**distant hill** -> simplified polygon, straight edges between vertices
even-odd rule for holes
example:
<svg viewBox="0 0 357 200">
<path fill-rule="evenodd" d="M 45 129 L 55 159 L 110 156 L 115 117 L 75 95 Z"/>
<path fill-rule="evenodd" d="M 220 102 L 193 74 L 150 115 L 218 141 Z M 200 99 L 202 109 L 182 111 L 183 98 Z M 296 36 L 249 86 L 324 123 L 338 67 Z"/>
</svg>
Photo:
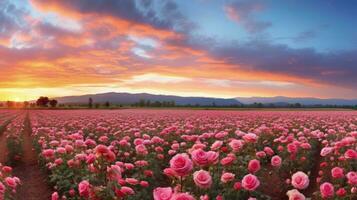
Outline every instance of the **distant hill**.
<svg viewBox="0 0 357 200">
<path fill-rule="evenodd" d="M 346 105 L 350 106 L 357 105 L 357 99 L 325 99 L 305 97 L 296 97 L 298 98 L 291 97 L 277 96 L 275 97 L 237 97 L 236 99 L 242 103 L 245 104 L 253 104 L 254 102 L 259 103 L 267 104 L 282 105 L 299 103 L 306 106 L 319 105 L 337 105 L 341 106 L 342 105 Z"/>
<path fill-rule="evenodd" d="M 59 103 L 88 103 L 89 98 L 93 99 L 94 103 L 103 103 L 107 101 L 113 104 L 122 104 L 126 105 L 136 103 L 142 99 L 146 100 L 150 100 L 152 103 L 156 101 L 175 101 L 175 105 L 194 105 L 198 104 L 202 106 L 210 106 L 214 104 L 218 106 L 224 106 L 237 105 L 241 104 L 239 101 L 233 98 L 229 99 L 219 98 L 197 97 L 185 97 L 169 95 L 157 95 L 145 93 L 139 93 L 135 94 L 127 93 L 118 93 L 110 92 L 112 93 L 92 94 L 78 96 L 74 96 L 56 97 Z"/>
</svg>

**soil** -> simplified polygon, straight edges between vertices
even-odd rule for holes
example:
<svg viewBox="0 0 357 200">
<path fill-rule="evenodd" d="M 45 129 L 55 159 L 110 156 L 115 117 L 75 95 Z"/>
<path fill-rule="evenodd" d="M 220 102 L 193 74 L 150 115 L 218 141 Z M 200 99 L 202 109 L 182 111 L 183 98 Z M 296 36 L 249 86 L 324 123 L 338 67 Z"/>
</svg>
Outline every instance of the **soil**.
<svg viewBox="0 0 357 200">
<path fill-rule="evenodd" d="M 6 125 L 5 124 L 1 124 L 3 125 L 0 125 L 0 163 L 5 164 L 7 160 L 7 155 L 6 151 L 7 153 L 6 142 L 6 138 L 4 134 L 3 134 L 6 129 Z"/>
<path fill-rule="evenodd" d="M 51 189 L 47 181 L 47 177 L 45 173 L 40 168 L 37 161 L 37 157 L 36 152 L 33 150 L 32 143 L 30 122 L 27 116 L 25 119 L 25 130 L 23 134 L 23 157 L 21 161 L 14 167 L 13 171 L 13 175 L 19 177 L 22 183 L 17 192 L 15 199 L 20 200 L 47 200 L 51 199 Z"/>
</svg>

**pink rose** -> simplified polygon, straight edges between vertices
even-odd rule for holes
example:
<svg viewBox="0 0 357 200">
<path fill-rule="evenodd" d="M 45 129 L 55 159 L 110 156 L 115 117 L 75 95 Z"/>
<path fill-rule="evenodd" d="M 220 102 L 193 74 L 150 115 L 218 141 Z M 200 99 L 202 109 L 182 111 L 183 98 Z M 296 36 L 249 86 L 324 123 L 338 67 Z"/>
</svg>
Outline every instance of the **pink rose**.
<svg viewBox="0 0 357 200">
<path fill-rule="evenodd" d="M 352 172 L 352 171 L 348 173 L 347 172 L 346 176 L 348 180 L 348 183 L 351 185 L 357 185 L 357 172 Z"/>
<path fill-rule="evenodd" d="M 208 151 L 207 154 L 209 163 L 212 164 L 217 164 L 219 160 L 219 153 L 214 151 Z"/>
<path fill-rule="evenodd" d="M 264 147 L 264 152 L 270 156 L 274 155 L 274 151 L 269 147 Z"/>
<path fill-rule="evenodd" d="M 219 140 L 215 141 L 211 146 L 211 150 L 218 150 L 223 144 L 223 142 Z"/>
<path fill-rule="evenodd" d="M 289 190 L 287 193 L 287 194 L 289 198 L 289 200 L 305 200 L 305 196 L 297 190 L 295 189 L 291 189 L 293 190 Z"/>
<path fill-rule="evenodd" d="M 154 200 L 170 200 L 173 194 L 172 188 L 171 187 L 167 187 L 163 188 L 164 187 L 159 187 L 154 189 L 153 194 Z"/>
<path fill-rule="evenodd" d="M 320 184 L 320 188 L 321 196 L 324 198 L 333 197 L 334 195 L 334 187 L 331 183 L 327 182 L 323 183 L 321 186 Z"/>
<path fill-rule="evenodd" d="M 249 175 L 245 175 L 242 180 L 242 187 L 247 190 L 252 191 L 254 191 L 258 186 L 259 188 L 260 182 L 257 177 L 251 174 L 247 174 Z"/>
<path fill-rule="evenodd" d="M 236 152 L 238 152 L 241 148 L 242 150 L 243 144 L 243 142 L 241 140 L 233 139 L 229 144 L 229 145 L 235 153 Z"/>
<path fill-rule="evenodd" d="M 191 172 L 193 168 L 193 164 L 189 157 L 186 153 L 182 153 L 174 156 L 170 161 L 170 168 L 174 170 L 179 176 L 183 176 L 187 175 Z"/>
<path fill-rule="evenodd" d="M 208 155 L 206 151 L 205 153 L 205 151 L 201 149 L 196 149 L 198 150 L 194 150 L 191 152 L 191 156 L 194 163 L 200 166 L 205 166 L 209 164 Z"/>
<path fill-rule="evenodd" d="M 298 146 L 297 145 L 293 143 L 289 143 L 287 146 L 287 149 L 289 153 L 293 154 L 297 153 L 298 149 Z"/>
<path fill-rule="evenodd" d="M 342 197 L 346 195 L 347 191 L 343 188 L 339 188 L 336 192 L 336 195 L 340 197 Z"/>
<path fill-rule="evenodd" d="M 50 158 L 54 157 L 54 154 L 56 152 L 52 149 L 46 149 L 42 151 L 42 155 L 46 158 Z"/>
<path fill-rule="evenodd" d="M 124 186 L 122 186 L 120 190 L 121 193 L 125 195 L 131 195 L 135 194 L 134 190 L 132 188 Z"/>
<path fill-rule="evenodd" d="M 257 141 L 258 137 L 256 134 L 252 133 L 248 133 L 246 134 L 242 137 L 246 142 L 248 142 L 253 143 Z"/>
<path fill-rule="evenodd" d="M 325 147 L 321 150 L 320 154 L 323 158 L 324 157 L 329 154 L 333 151 L 333 148 L 331 147 Z"/>
<path fill-rule="evenodd" d="M 331 174 L 333 178 L 343 178 L 344 176 L 344 172 L 343 168 L 338 167 L 334 167 L 331 171 Z"/>
<path fill-rule="evenodd" d="M 280 167 L 282 162 L 282 159 L 277 155 L 276 155 L 272 157 L 271 161 L 271 165 L 275 167 Z"/>
<path fill-rule="evenodd" d="M 140 144 L 136 146 L 135 149 L 137 154 L 142 155 L 147 155 L 148 153 L 148 151 L 145 146 L 146 145 Z"/>
<path fill-rule="evenodd" d="M 14 188 L 12 189 L 16 188 L 17 184 L 16 179 L 11 177 L 6 177 L 5 180 L 6 185 L 7 185 L 12 188 Z"/>
<path fill-rule="evenodd" d="M 308 187 L 309 183 L 309 179 L 308 176 L 303 172 L 299 171 L 292 175 L 291 185 L 292 184 L 295 188 L 300 189 L 304 189 Z"/>
<path fill-rule="evenodd" d="M 232 164 L 232 163 L 235 159 L 235 158 L 231 156 L 226 156 L 228 157 L 223 158 L 220 163 L 222 164 L 220 165 L 226 166 Z"/>
<path fill-rule="evenodd" d="M 85 197 L 89 197 L 90 191 L 90 183 L 88 181 L 84 180 L 80 182 L 78 186 L 78 189 L 80 196 Z"/>
<path fill-rule="evenodd" d="M 193 173 L 193 179 L 196 185 L 201 188 L 207 188 L 211 187 L 212 183 L 212 178 L 209 172 L 204 170 L 200 170 Z"/>
<path fill-rule="evenodd" d="M 169 200 L 195 200 L 195 198 L 188 193 L 175 193 L 171 199 Z"/>
<path fill-rule="evenodd" d="M 351 149 L 349 149 L 344 153 L 344 157 L 347 159 L 357 159 L 357 152 Z"/>
<path fill-rule="evenodd" d="M 248 165 L 248 168 L 249 172 L 254 173 L 260 170 L 261 166 L 260 165 L 260 161 L 255 159 L 252 160 L 251 159 Z"/>
<path fill-rule="evenodd" d="M 224 183 L 226 183 L 234 180 L 235 176 L 235 174 L 226 172 L 227 173 L 223 173 L 221 177 L 221 181 Z"/>
<path fill-rule="evenodd" d="M 51 200 L 59 200 L 59 196 L 57 192 L 53 192 L 55 193 L 52 193 L 51 198 Z"/>
</svg>

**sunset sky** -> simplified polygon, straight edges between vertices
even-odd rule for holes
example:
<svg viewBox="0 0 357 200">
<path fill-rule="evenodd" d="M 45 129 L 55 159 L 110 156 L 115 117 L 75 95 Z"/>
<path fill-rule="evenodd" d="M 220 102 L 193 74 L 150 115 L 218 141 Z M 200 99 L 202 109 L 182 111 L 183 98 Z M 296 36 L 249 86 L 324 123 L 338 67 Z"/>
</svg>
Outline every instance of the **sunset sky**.
<svg viewBox="0 0 357 200">
<path fill-rule="evenodd" d="M 52 97 L 93 93 L 114 92 L 146 92 L 156 94 L 169 94 L 185 96 L 232 97 L 261 96 L 277 96 L 335 98 L 357 98 L 357 2 L 352 0 L 339 1 L 335 0 L 199 0 L 32 0 L 0 0 L 0 100 L 32 100 L 43 94 Z"/>
</svg>

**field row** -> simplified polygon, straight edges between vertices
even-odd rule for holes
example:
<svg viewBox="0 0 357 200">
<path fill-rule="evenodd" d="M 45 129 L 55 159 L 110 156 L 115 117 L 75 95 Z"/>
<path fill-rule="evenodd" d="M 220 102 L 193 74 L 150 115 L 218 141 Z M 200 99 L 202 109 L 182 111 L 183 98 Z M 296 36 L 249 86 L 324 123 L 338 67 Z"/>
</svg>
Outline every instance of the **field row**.
<svg viewBox="0 0 357 200">
<path fill-rule="evenodd" d="M 22 129 L 31 129 L 33 142 L 40 166 L 46 168 L 50 186 L 53 188 L 52 199 L 152 199 L 159 200 L 200 199 L 277 199 L 355 199 L 357 195 L 357 112 L 310 111 L 292 112 L 287 111 L 275 112 L 261 112 L 160 110 L 135 110 L 105 111 L 91 110 L 53 111 L 37 110 L 16 117 L 8 126 L 9 161 L 21 160 Z M 3 194 L 12 194 L 11 190 Z"/>
</svg>

